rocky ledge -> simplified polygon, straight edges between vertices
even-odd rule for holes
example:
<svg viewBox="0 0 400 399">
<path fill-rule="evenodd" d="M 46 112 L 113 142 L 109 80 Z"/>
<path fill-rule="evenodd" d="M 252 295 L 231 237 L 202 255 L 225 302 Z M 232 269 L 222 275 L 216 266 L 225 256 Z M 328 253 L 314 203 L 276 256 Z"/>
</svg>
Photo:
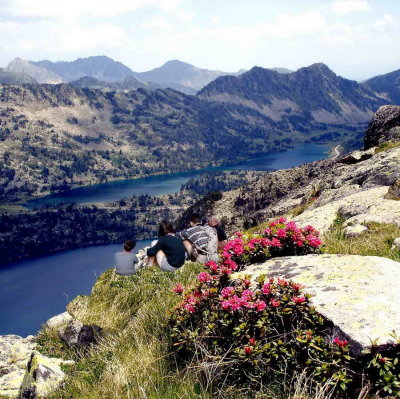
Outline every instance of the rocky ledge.
<svg viewBox="0 0 400 399">
<path fill-rule="evenodd" d="M 370 348 L 372 344 L 385 347 L 396 343 L 396 334 L 400 337 L 400 292 L 397 285 L 400 280 L 400 263 L 381 257 L 351 255 L 330 255 L 326 254 L 275 258 L 261 264 L 249 266 L 242 274 L 250 275 L 253 281 L 262 274 L 266 274 L 270 277 L 280 277 L 292 280 L 303 285 L 305 291 L 312 295 L 311 303 L 322 316 L 331 321 L 335 329 L 340 331 L 341 335 L 347 338 L 352 346 L 353 352 L 357 354 Z"/>
</svg>

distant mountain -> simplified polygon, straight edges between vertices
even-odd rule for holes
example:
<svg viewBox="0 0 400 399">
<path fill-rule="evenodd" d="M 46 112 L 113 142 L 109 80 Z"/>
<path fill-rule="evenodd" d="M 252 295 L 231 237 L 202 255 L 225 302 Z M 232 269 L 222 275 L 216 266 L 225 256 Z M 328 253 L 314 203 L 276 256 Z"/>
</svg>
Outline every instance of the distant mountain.
<svg viewBox="0 0 400 399">
<path fill-rule="evenodd" d="M 22 73 L 12 72 L 0 67 L 0 84 L 9 84 L 18 85 L 30 83 L 36 83 L 36 82 L 33 78 L 28 75 L 24 73 Z"/>
<path fill-rule="evenodd" d="M 167 62 L 159 68 L 156 68 L 149 71 L 135 74 L 136 77 L 143 81 L 152 82 L 156 83 L 164 87 L 172 88 L 189 94 L 193 94 L 212 81 L 217 78 L 224 75 L 238 75 L 239 73 L 232 73 L 215 70 L 211 70 L 198 68 L 190 64 L 177 60 L 173 60 Z"/>
<path fill-rule="evenodd" d="M 363 86 L 370 90 L 376 92 L 380 96 L 388 101 L 397 105 L 400 105 L 400 69 L 395 71 L 385 74 L 374 77 L 362 83 Z"/>
<path fill-rule="evenodd" d="M 102 81 L 90 76 L 86 76 L 73 81 L 71 81 L 70 84 L 75 87 L 80 88 L 106 89 L 115 90 L 135 90 L 139 88 L 145 88 L 151 90 L 157 89 L 162 87 L 150 82 L 142 82 L 132 76 L 127 76 L 122 80 L 118 82 L 112 82 Z"/>
<path fill-rule="evenodd" d="M 16 58 L 7 65 L 6 71 L 9 72 L 31 77 L 35 81 L 38 83 L 48 83 L 55 84 L 62 83 L 62 78 L 58 74 L 51 71 L 45 68 L 35 65 L 28 61 L 24 60 L 20 58 Z"/>
<path fill-rule="evenodd" d="M 386 101 L 355 81 L 348 80 L 338 76 L 324 64 L 319 63 L 298 70 L 292 73 L 282 74 L 272 70 L 259 67 L 255 67 L 240 76 L 227 76 L 219 77 L 201 90 L 198 94 L 200 98 L 218 102 L 235 104 L 254 109 L 276 121 L 280 121 L 284 118 L 295 119 L 298 115 L 308 116 L 309 120 L 324 123 L 354 123 L 367 121 L 375 110 Z"/>
<path fill-rule="evenodd" d="M 38 67 L 44 68 L 62 77 L 64 82 L 68 82 L 73 81 L 85 76 L 93 77 L 99 80 L 108 81 L 120 81 L 129 76 L 133 76 L 134 72 L 129 68 L 120 62 L 114 60 L 106 56 L 93 56 L 86 58 L 80 58 L 74 61 L 70 62 L 63 61 L 53 62 L 46 60 L 36 62 L 31 61 L 32 64 Z"/>
<path fill-rule="evenodd" d="M 295 71 L 285 68 L 279 67 L 275 67 L 273 68 L 269 68 L 269 69 L 277 72 L 282 74 L 286 74 L 295 72 Z"/>
</svg>

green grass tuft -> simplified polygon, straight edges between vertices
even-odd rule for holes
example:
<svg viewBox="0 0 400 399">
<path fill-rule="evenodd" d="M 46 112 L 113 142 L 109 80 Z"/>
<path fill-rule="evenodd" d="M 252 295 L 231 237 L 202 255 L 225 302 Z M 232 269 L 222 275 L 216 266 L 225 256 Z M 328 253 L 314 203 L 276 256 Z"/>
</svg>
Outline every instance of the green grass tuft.
<svg viewBox="0 0 400 399">
<path fill-rule="evenodd" d="M 385 151 L 395 148 L 400 147 L 400 142 L 387 142 L 380 144 L 375 150 L 375 154 Z"/>
</svg>

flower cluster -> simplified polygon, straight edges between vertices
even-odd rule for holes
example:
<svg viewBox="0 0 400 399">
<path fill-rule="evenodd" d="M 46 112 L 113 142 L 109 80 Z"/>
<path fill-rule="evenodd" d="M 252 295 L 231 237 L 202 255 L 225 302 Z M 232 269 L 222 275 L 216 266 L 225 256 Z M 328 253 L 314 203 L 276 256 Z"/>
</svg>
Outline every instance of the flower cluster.
<svg viewBox="0 0 400 399">
<path fill-rule="evenodd" d="M 276 243 L 279 242 L 279 245 L 275 245 L 271 247 L 271 255 L 274 256 L 302 255 L 314 252 L 323 244 L 319 236 L 319 232 L 311 226 L 307 226 L 304 228 L 299 228 L 294 221 L 288 221 L 284 218 L 280 218 L 269 223 L 266 229 L 262 232 L 262 236 Z"/>
<path fill-rule="evenodd" d="M 296 222 L 288 222 L 283 217 L 269 223 L 266 229 L 257 234 L 245 234 L 237 232 L 232 240 L 228 241 L 221 253 L 222 260 L 230 269 L 235 270 L 249 264 L 265 261 L 267 259 L 274 256 L 301 255 L 315 252 L 322 244 L 319 234 L 312 226 L 308 226 L 302 229 L 297 227 Z"/>
</svg>

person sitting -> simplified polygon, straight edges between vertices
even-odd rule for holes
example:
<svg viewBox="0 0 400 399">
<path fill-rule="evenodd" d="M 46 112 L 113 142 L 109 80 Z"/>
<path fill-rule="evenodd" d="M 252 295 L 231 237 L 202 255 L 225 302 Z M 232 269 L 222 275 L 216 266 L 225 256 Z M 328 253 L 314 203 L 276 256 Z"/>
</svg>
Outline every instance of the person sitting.
<svg viewBox="0 0 400 399">
<path fill-rule="evenodd" d="M 185 248 L 182 242 L 182 240 L 175 235 L 175 231 L 171 223 L 167 221 L 162 221 L 159 226 L 158 235 L 159 239 L 155 242 L 153 242 L 151 247 L 147 251 L 148 261 L 147 265 L 152 266 L 156 264 L 164 271 L 175 271 L 183 265 L 185 261 Z"/>
<path fill-rule="evenodd" d="M 132 251 L 136 245 L 136 242 L 133 240 L 126 240 L 123 245 L 123 251 L 115 253 L 114 256 L 116 273 L 120 275 L 131 275 L 136 273 L 136 268 L 138 261 L 136 255 L 133 254 Z"/>
<path fill-rule="evenodd" d="M 216 229 L 218 238 L 218 250 L 222 250 L 225 245 L 227 240 L 227 236 L 225 232 L 220 225 L 220 223 L 219 219 L 214 216 L 211 216 L 208 220 L 208 225 Z"/>
<path fill-rule="evenodd" d="M 197 262 L 204 263 L 210 260 L 214 261 L 218 260 L 217 239 L 217 234 L 215 229 L 208 226 L 203 226 L 201 223 L 201 217 L 197 214 L 193 214 L 190 219 L 190 227 L 177 233 L 178 237 L 182 238 L 188 257 Z"/>
</svg>

